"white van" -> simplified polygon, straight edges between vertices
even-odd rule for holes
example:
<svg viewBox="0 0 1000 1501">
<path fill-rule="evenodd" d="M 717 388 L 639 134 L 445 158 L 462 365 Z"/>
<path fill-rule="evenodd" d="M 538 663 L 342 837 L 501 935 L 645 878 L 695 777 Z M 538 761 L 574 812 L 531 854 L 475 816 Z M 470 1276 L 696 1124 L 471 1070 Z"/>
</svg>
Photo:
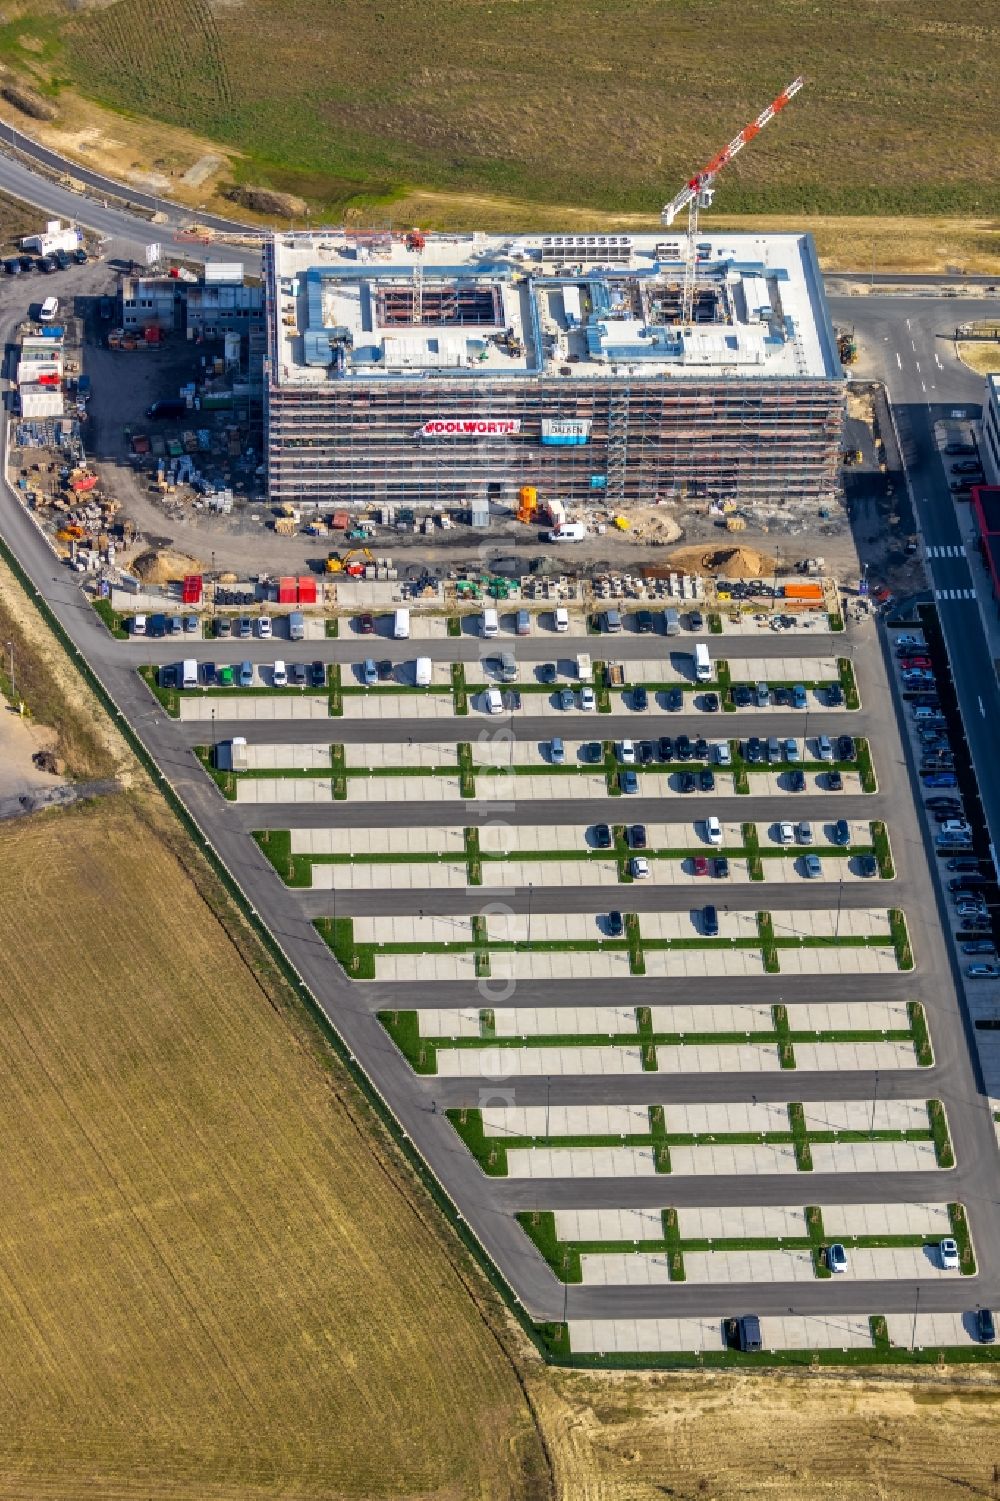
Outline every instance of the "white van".
<svg viewBox="0 0 1000 1501">
<path fill-rule="evenodd" d="M 487 713 L 491 714 L 498 714 L 503 712 L 503 700 L 501 692 L 498 688 L 489 688 L 486 693 L 485 698 L 485 705 Z"/>
<path fill-rule="evenodd" d="M 287 670 L 283 661 L 278 660 L 274 663 L 273 670 L 273 686 L 278 687 L 282 687 L 287 686 L 288 681 L 287 676 Z"/>
<path fill-rule="evenodd" d="M 300 612 L 291 612 L 288 617 L 288 621 L 289 639 L 293 641 L 300 641 L 304 639 L 305 635 L 305 616 Z"/>
<path fill-rule="evenodd" d="M 58 299 L 54 296 L 50 296 L 45 299 L 41 305 L 39 316 L 40 322 L 51 322 L 55 320 L 59 310 L 59 306 Z"/>
<path fill-rule="evenodd" d="M 145 614 L 137 614 L 132 618 L 131 631 L 132 635 L 138 637 L 145 636 L 147 628 L 147 618 Z"/>
<path fill-rule="evenodd" d="M 393 638 L 397 640 L 409 639 L 410 633 L 410 613 L 408 609 L 397 609 L 394 613 Z"/>
<path fill-rule="evenodd" d="M 182 686 L 184 690 L 198 688 L 198 662 L 194 659 L 185 659 L 182 664 Z"/>
<path fill-rule="evenodd" d="M 584 540 L 587 534 L 587 527 L 581 523 L 563 523 L 562 525 L 549 531 L 546 535 L 546 540 L 553 543 L 574 542 L 580 542 Z"/>
<path fill-rule="evenodd" d="M 432 666 L 431 659 L 426 657 L 417 657 L 415 668 L 415 681 L 417 687 L 425 688 L 431 686 L 432 674 Z"/>
<path fill-rule="evenodd" d="M 554 619 L 555 631 L 558 633 L 566 633 L 569 629 L 569 619 L 568 610 L 564 607 L 558 607 L 554 613 Z"/>
<path fill-rule="evenodd" d="M 482 611 L 481 626 L 481 634 L 484 639 L 494 639 L 499 633 L 498 615 L 496 609 L 487 608 Z"/>
<path fill-rule="evenodd" d="M 704 822 L 705 835 L 708 842 L 713 845 L 719 845 L 722 841 L 722 829 L 718 817 L 714 816 L 709 816 Z"/>
<path fill-rule="evenodd" d="M 700 643 L 695 646 L 694 659 L 696 680 L 700 682 L 706 682 L 711 680 L 712 670 L 707 644 Z"/>
</svg>

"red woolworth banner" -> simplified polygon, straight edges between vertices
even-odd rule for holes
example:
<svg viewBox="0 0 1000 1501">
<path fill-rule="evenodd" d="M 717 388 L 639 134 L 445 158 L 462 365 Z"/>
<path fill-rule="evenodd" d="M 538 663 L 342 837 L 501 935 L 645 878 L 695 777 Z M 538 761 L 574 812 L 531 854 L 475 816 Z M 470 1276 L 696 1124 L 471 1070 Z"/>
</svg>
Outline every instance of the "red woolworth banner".
<svg viewBox="0 0 1000 1501">
<path fill-rule="evenodd" d="M 521 419 L 436 419 L 426 422 L 418 431 L 418 436 L 505 436 L 519 433 L 521 429 Z"/>
</svg>

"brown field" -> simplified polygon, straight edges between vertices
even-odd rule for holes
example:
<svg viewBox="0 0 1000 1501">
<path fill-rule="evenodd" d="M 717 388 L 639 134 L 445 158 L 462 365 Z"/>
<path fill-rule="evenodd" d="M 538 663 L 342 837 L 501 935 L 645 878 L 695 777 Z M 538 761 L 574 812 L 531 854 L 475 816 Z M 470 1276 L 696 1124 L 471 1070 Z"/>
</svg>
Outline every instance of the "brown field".
<svg viewBox="0 0 1000 1501">
<path fill-rule="evenodd" d="M 983 376 L 1000 371 L 1000 343 L 979 341 L 958 341 L 955 346 L 958 357 L 972 370 Z"/>
<path fill-rule="evenodd" d="M 994 1373 L 986 1369 L 908 1379 L 905 1375 L 878 1376 L 685 1374 L 674 1376 L 599 1375 L 553 1371 L 538 1386 L 536 1404 L 555 1464 L 560 1496 L 567 1501 L 959 1501 L 995 1501 L 1000 1494 L 1000 1386 Z"/>
<path fill-rule="evenodd" d="M 330 1064 L 307 1022 L 282 1010 L 277 982 L 268 995 L 251 934 L 238 952 L 167 842 L 189 850 L 159 804 L 130 795 L 62 814 L 44 815 L 0 829 L 0 1013 L 5 1044 L 0 1089 L 4 1205 L 0 1221 L 0 1495 L 14 1497 L 348 1497 L 521 1498 L 548 1493 L 543 1456 L 517 1374 L 477 1297 L 470 1296 L 463 1257 L 379 1138 L 354 1090 Z"/>
</svg>

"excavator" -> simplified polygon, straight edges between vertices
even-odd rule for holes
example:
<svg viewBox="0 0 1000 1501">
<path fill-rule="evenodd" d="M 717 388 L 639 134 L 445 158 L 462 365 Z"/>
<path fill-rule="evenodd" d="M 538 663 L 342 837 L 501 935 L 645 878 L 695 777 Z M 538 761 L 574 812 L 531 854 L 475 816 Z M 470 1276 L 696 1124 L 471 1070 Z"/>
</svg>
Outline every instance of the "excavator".
<svg viewBox="0 0 1000 1501">
<path fill-rule="evenodd" d="M 328 555 L 325 566 L 327 573 L 335 574 L 343 571 L 356 577 L 363 574 L 365 563 L 374 563 L 374 554 L 366 547 L 349 550 L 342 554 L 332 550 Z M 360 557 L 364 562 L 355 562 Z"/>
</svg>

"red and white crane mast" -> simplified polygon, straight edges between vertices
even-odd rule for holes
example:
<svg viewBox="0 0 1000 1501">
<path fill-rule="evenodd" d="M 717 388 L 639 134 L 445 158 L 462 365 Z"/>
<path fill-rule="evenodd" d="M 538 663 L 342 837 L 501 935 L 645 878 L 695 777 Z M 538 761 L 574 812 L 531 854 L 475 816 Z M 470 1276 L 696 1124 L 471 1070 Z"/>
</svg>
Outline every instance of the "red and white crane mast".
<svg viewBox="0 0 1000 1501">
<path fill-rule="evenodd" d="M 677 214 L 684 208 L 688 207 L 688 220 L 682 312 L 682 323 L 689 326 L 693 317 L 696 254 L 695 240 L 697 234 L 699 209 L 710 207 L 714 194 L 714 180 L 718 173 L 785 107 L 804 84 L 804 78 L 799 76 L 701 170 L 692 177 L 672 200 L 663 207 L 660 221 L 666 226 L 672 225 Z"/>
</svg>

